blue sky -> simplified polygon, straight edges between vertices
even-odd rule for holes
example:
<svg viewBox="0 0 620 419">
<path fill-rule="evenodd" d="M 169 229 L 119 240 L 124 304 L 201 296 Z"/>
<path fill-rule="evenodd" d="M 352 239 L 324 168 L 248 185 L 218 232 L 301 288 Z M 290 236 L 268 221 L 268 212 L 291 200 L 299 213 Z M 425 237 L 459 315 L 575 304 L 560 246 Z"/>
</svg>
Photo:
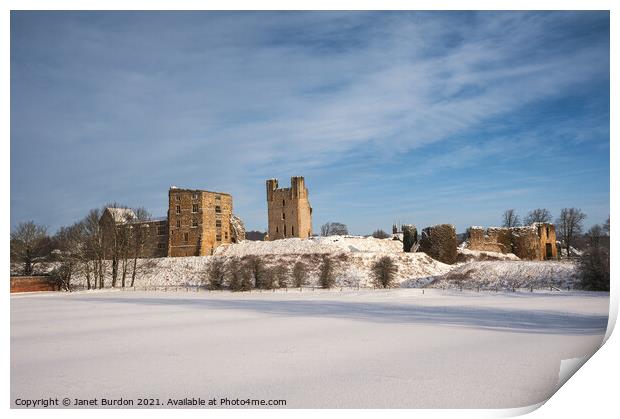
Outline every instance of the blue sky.
<svg viewBox="0 0 620 419">
<path fill-rule="evenodd" d="M 388 231 L 393 222 L 413 223 L 419 227 L 452 222 L 460 232 L 470 225 L 499 225 L 503 210 L 514 207 L 521 216 L 538 206 L 550 209 L 555 218 L 563 207 L 578 207 L 588 214 L 587 225 L 603 222 L 609 215 L 609 18 L 608 12 L 354 12 L 253 12 L 11 12 L 11 225 L 30 219 L 49 226 L 52 232 L 83 217 L 89 209 L 114 201 L 133 207 L 144 206 L 155 216 L 165 216 L 169 186 L 231 192 L 236 212 L 250 229 L 266 230 L 265 179 L 275 177 L 286 187 L 292 175 L 305 175 L 314 212 L 314 230 L 327 221 L 344 222 L 353 234 L 367 234 L 380 227 Z"/>
</svg>

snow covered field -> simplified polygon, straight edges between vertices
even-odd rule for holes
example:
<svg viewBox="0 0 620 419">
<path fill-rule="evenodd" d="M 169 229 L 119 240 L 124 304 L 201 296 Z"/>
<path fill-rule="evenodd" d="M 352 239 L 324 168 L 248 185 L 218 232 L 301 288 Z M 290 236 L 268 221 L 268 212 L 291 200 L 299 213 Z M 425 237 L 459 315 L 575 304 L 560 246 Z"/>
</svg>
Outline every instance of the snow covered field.
<svg viewBox="0 0 620 419">
<path fill-rule="evenodd" d="M 551 292 L 503 293 L 401 289 L 382 291 L 325 291 L 241 293 L 217 292 L 126 292 L 116 291 L 11 295 L 11 398 L 83 398 L 159 398 L 164 403 L 169 398 L 197 397 L 218 398 L 286 399 L 288 407 L 376 407 L 451 407 L 508 408 L 535 404 L 548 398 L 557 387 L 560 360 L 592 354 L 601 343 L 606 328 L 609 299 L 607 293 Z"/>
</svg>

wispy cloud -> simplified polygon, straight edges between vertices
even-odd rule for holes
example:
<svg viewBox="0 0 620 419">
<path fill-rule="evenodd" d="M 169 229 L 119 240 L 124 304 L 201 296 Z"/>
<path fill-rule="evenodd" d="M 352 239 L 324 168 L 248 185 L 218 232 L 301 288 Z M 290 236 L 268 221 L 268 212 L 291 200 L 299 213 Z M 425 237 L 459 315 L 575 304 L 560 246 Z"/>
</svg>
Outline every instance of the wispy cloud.
<svg viewBox="0 0 620 419">
<path fill-rule="evenodd" d="M 506 128 L 503 119 L 546 101 L 560 100 L 569 93 L 588 97 L 594 86 L 609 79 L 608 14 L 597 13 L 176 13 L 73 14 L 13 13 L 12 18 L 12 184 L 15 217 L 21 218 L 24 208 L 33 204 L 29 191 L 40 188 L 49 191 L 48 199 L 68 190 L 67 200 L 81 209 L 84 192 L 103 201 L 148 196 L 173 184 L 228 190 L 244 197 L 237 209 L 251 214 L 249 225 L 264 228 L 264 221 L 254 210 L 264 200 L 262 187 L 255 189 L 243 185 L 261 185 L 264 177 L 311 173 L 327 178 L 339 167 L 351 164 L 366 176 L 374 176 L 397 158 L 425 154 L 426 161 L 417 161 L 420 170 L 462 168 L 515 147 L 506 133 L 478 140 L 476 133 L 493 126 Z M 587 115 L 588 125 L 606 134 L 600 118 Z M 34 166 L 49 176 L 37 179 L 25 173 Z M 144 204 L 162 212 L 164 203 L 151 198 Z M 582 130 L 567 131 L 577 141 L 586 141 Z M 441 148 L 440 144 L 451 144 L 459 137 L 457 149 Z M 381 176 L 398 178 L 398 173 L 386 169 Z M 560 118 L 571 119 L 575 113 L 560 113 Z"/>
</svg>

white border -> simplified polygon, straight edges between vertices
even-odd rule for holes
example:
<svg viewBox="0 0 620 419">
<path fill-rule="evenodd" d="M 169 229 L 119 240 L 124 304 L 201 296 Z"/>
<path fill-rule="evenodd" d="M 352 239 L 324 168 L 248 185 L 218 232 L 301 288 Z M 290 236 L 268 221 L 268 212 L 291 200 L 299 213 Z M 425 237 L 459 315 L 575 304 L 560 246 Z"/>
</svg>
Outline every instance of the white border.
<svg viewBox="0 0 620 419">
<path fill-rule="evenodd" d="M 0 43 L 2 50 L 2 79 L 4 96 L 1 102 L 3 135 L 1 159 L 2 183 L 10 195 L 10 61 L 10 10 L 172 10 L 198 10 L 202 9 L 221 10 L 366 10 L 370 9 L 451 10 L 611 10 L 611 132 L 611 214 L 615 220 L 618 213 L 619 172 L 618 167 L 618 101 L 620 97 L 618 83 L 618 23 L 618 2 L 601 0 L 579 1 L 526 0 L 516 1 L 449 1 L 445 0 L 430 2 L 397 0 L 377 1 L 360 0 L 356 1 L 308 0 L 292 2 L 280 1 L 249 1 L 205 2 L 186 0 L 167 1 L 155 0 L 150 2 L 113 0 L 102 2 L 67 0 L 54 2 L 39 0 L 4 0 L 2 4 Z M 620 362 L 618 358 L 620 344 L 617 335 L 611 336 L 605 345 L 544 406 L 532 413 L 530 417 L 543 418 L 553 417 L 572 418 L 594 417 L 599 418 L 614 417 L 618 413 L 616 388 Z M 503 417 L 527 413 L 536 407 L 518 409 L 498 410 L 358 410 L 306 410 L 294 412 L 304 417 L 319 415 L 349 416 L 359 418 L 374 417 L 378 414 L 399 417 L 421 416 L 426 417 Z M 10 381 L 9 296 L 7 287 L 3 308 L 2 337 L 2 391 L 3 406 L 10 416 L 19 417 L 47 416 L 54 417 L 82 417 L 85 412 L 78 410 L 10 410 Z M 172 415 L 193 416 L 242 417 L 250 412 L 241 410 L 190 410 L 157 410 L 117 412 L 140 417 L 168 417 Z M 613 331 L 618 311 L 618 265 L 612 259 L 612 289 L 610 301 L 610 325 L 607 336 Z M 5 239 L 2 246 L 5 267 L 9 266 L 10 203 L 6 198 L 1 208 L 4 222 L 0 232 Z M 268 418 L 289 416 L 291 410 L 252 410 L 252 416 Z M 109 417 L 110 410 L 90 410 L 87 414 L 93 417 Z M 615 232 L 612 236 L 612 256 L 620 248 L 618 236 Z"/>
</svg>

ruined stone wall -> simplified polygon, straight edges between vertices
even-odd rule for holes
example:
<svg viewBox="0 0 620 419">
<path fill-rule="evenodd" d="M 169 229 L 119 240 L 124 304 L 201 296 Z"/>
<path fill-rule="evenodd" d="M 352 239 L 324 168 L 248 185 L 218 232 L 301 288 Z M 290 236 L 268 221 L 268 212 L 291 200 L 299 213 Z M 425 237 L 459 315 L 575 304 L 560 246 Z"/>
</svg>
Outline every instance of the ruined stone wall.
<svg viewBox="0 0 620 419">
<path fill-rule="evenodd" d="M 537 233 L 535 228 L 531 226 L 527 227 L 515 227 L 511 228 L 512 234 L 512 252 L 518 257 L 522 259 L 533 260 L 540 260 L 540 252 Z"/>
<path fill-rule="evenodd" d="M 403 245 L 403 252 L 414 252 L 417 250 L 418 242 L 418 236 L 416 227 L 413 225 L 402 225 Z"/>
<path fill-rule="evenodd" d="M 508 253 L 508 250 L 504 244 L 497 241 L 497 234 L 490 235 L 483 227 L 470 227 L 468 231 L 468 248 L 475 250 L 503 253 Z"/>
<path fill-rule="evenodd" d="M 522 259 L 535 260 L 541 260 L 557 258 L 557 250 L 555 244 L 555 229 L 553 225 L 549 224 L 538 223 L 531 226 L 505 228 L 501 227 L 490 227 L 486 229 L 479 227 L 471 227 L 468 231 L 468 243 L 467 248 L 471 250 L 486 251 L 491 251 L 505 253 L 512 253 Z M 546 246 L 550 243 L 550 249 Z"/>
<path fill-rule="evenodd" d="M 123 240 L 126 246 L 128 246 L 130 253 L 134 251 L 140 240 L 142 243 L 142 248 L 137 257 L 143 258 L 162 257 L 167 256 L 168 235 L 167 220 L 138 220 L 128 217 L 115 220 L 110 211 L 116 209 L 112 208 L 104 211 L 99 221 L 102 237 L 105 258 L 112 258 L 114 252 L 115 240 Z M 120 209 L 116 208 L 118 210 L 133 211 L 126 209 Z"/>
<path fill-rule="evenodd" d="M 232 196 L 226 193 L 197 190 L 170 188 L 169 196 L 168 224 L 169 228 L 168 249 L 168 256 L 199 256 L 210 255 L 216 246 L 231 243 L 231 220 L 233 208 Z"/>
<path fill-rule="evenodd" d="M 424 252 L 432 258 L 447 264 L 454 264 L 457 260 L 457 240 L 455 226 L 447 224 L 442 224 L 425 228 L 422 232 L 419 241 L 419 251 Z"/>
<path fill-rule="evenodd" d="M 537 230 L 539 239 L 539 245 L 541 253 L 541 260 L 556 259 L 558 258 L 557 240 L 556 236 L 555 227 L 553 224 L 545 223 L 538 223 L 534 225 Z"/>
<path fill-rule="evenodd" d="M 511 253 L 513 245 L 512 240 L 512 234 L 510 230 L 505 228 L 495 227 L 489 227 L 487 230 L 488 241 L 496 243 L 501 249 L 503 249 L 502 253 Z"/>
<path fill-rule="evenodd" d="M 145 220 L 143 221 L 136 221 L 124 224 L 117 224 L 116 228 L 125 230 L 129 243 L 132 249 L 137 245 L 135 241 L 140 241 L 143 245 L 138 257 L 143 258 L 154 258 L 167 256 L 168 238 L 168 229 L 167 220 Z M 141 236 L 134 236 L 138 234 Z"/>
<path fill-rule="evenodd" d="M 231 243 L 238 243 L 246 239 L 246 233 L 244 224 L 242 219 L 232 213 L 230 222 L 231 228 Z"/>
<path fill-rule="evenodd" d="M 309 202 L 308 195 L 308 191 L 303 177 L 291 177 L 291 188 L 278 188 L 278 179 L 270 179 L 266 181 L 268 216 L 268 234 L 269 240 L 273 240 L 292 237 L 306 238 L 312 235 L 312 209 Z"/>
</svg>

